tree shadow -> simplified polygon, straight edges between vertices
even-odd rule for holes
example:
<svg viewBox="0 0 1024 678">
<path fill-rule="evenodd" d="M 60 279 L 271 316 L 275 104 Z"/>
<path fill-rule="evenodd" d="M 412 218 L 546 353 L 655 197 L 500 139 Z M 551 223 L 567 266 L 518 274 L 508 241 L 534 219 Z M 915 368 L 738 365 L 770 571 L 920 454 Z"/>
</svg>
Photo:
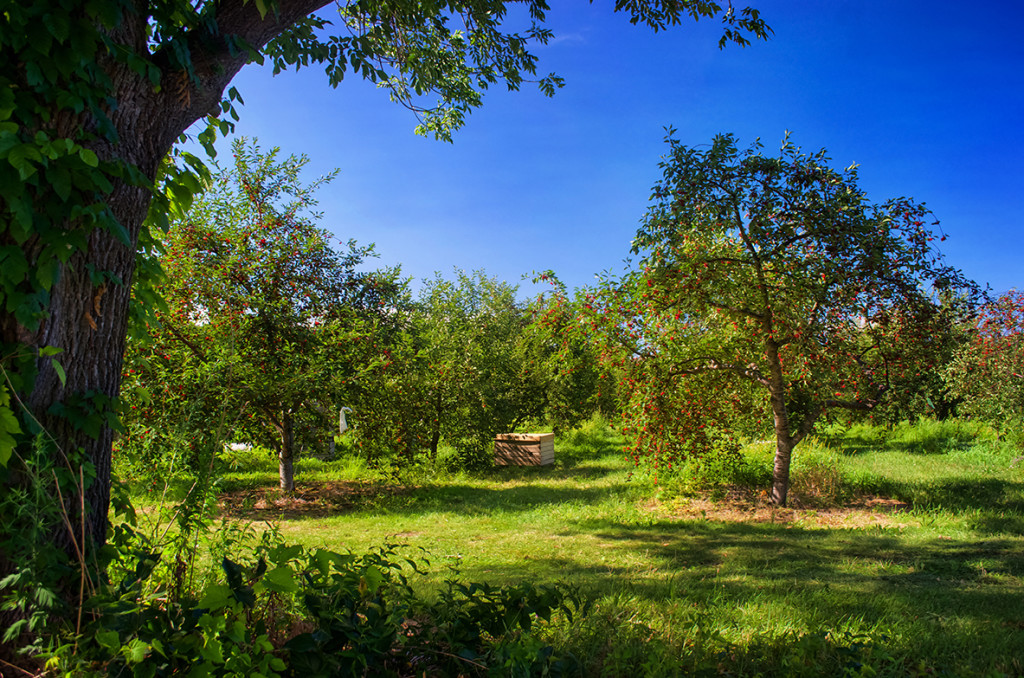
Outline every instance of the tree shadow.
<svg viewBox="0 0 1024 678">
<path fill-rule="evenodd" d="M 1024 517 L 1020 514 L 1013 514 L 995 509 L 990 509 L 982 512 L 977 516 L 968 520 L 967 525 L 969 529 L 988 535 L 997 535 L 1010 534 L 1018 536 L 1024 536 Z"/>
<path fill-rule="evenodd" d="M 543 507 L 560 504 L 596 504 L 618 496 L 626 497 L 630 490 L 616 486 L 564 488 L 533 484 L 526 484 L 510 487 L 486 488 L 465 484 L 447 484 L 433 487 L 404 488 L 400 486 L 378 487 L 378 492 L 355 496 L 349 495 L 333 506 L 322 501 L 306 510 L 290 510 L 280 516 L 292 520 L 318 519 L 365 510 L 381 510 L 397 517 L 408 517 L 436 511 L 455 512 L 466 517 L 483 516 L 495 513 L 531 512 Z"/>
<path fill-rule="evenodd" d="M 928 509 L 935 508 L 954 513 L 975 512 L 1024 514 L 1024 481 L 990 478 L 972 479 L 946 478 L 937 480 L 913 481 L 891 481 L 881 480 L 873 483 L 873 489 L 880 494 L 896 498 L 907 503 L 915 509 Z"/>
<path fill-rule="evenodd" d="M 917 455 L 942 455 L 960 451 L 966 451 L 978 443 L 977 438 L 972 434 L 964 432 L 959 434 L 945 430 L 932 432 L 924 431 L 916 431 L 912 439 L 891 438 L 874 431 L 863 431 L 855 429 L 839 435 L 825 435 L 820 438 L 843 456 L 854 456 L 871 452 L 899 452 Z"/>
<path fill-rule="evenodd" d="M 676 624 L 695 615 L 707 615 L 717 627 L 756 627 L 762 621 L 758 614 L 777 614 L 802 620 L 809 631 L 836 632 L 848 626 L 908 630 L 905 638 L 929 637 L 930 647 L 922 649 L 900 639 L 892 644 L 908 658 L 942 654 L 945 648 L 981 648 L 980 639 L 1024 648 L 1024 606 L 1019 605 L 1024 579 L 1024 539 L 998 538 L 975 541 L 938 537 L 917 541 L 894 529 L 824 530 L 789 524 L 714 523 L 706 521 L 660 521 L 645 527 L 609 520 L 586 520 L 575 523 L 569 532 L 587 532 L 600 541 L 608 563 L 571 559 L 560 553 L 496 567 L 488 565 L 488 576 L 512 580 L 549 576 L 574 583 L 610 601 L 639 599 L 642 606 L 671 611 Z M 642 554 L 645 564 L 637 568 L 626 565 L 634 554 Z"/>
</svg>

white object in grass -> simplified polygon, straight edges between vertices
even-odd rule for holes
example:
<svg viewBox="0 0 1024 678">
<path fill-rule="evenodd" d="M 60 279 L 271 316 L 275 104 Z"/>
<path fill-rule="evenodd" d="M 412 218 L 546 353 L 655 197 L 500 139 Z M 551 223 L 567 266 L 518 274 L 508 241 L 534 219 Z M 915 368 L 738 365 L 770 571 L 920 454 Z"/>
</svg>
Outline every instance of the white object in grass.
<svg viewBox="0 0 1024 678">
<path fill-rule="evenodd" d="M 340 409 L 339 422 L 339 433 L 343 435 L 348 428 L 349 428 L 346 417 L 346 412 L 352 412 L 352 409 L 346 406 Z"/>
</svg>

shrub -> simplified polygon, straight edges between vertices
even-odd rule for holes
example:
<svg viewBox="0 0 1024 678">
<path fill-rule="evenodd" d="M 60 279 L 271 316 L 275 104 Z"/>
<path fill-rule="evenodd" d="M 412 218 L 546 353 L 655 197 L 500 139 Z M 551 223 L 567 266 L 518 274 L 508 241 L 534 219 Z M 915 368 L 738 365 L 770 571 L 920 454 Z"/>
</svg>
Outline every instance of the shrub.
<svg viewBox="0 0 1024 678">
<path fill-rule="evenodd" d="M 272 529 L 257 539 L 250 526 L 229 528 L 210 537 L 197 520 L 172 541 L 177 548 L 161 549 L 128 522 L 119 524 L 111 541 L 110 579 L 82 607 L 85 623 L 79 628 L 63 627 L 50 636 L 46 668 L 70 676 L 122 675 L 143 678 L 178 675 L 246 677 L 369 675 L 566 675 L 578 672 L 576 658 L 545 643 L 531 633 L 538 619 L 550 620 L 556 611 L 570 618 L 587 610 L 589 604 L 573 586 L 523 584 L 498 587 L 450 579 L 436 602 L 417 594 L 408 577 L 425 575 L 426 560 L 403 557 L 398 546 L 390 543 L 363 555 L 285 544 Z M 206 576 L 193 574 L 204 548 L 226 553 Z"/>
</svg>

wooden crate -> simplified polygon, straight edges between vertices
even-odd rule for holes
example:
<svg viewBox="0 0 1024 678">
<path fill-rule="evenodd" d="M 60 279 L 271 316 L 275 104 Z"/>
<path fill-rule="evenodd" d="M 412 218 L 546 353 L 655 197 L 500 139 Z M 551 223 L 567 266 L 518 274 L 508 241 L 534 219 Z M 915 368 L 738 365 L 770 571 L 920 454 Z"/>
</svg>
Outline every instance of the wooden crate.
<svg viewBox="0 0 1024 678">
<path fill-rule="evenodd" d="M 547 465 L 554 464 L 554 433 L 534 433 L 518 434 L 512 433 L 498 435 L 495 440 L 495 465 L 513 465 L 524 466 Z"/>
</svg>

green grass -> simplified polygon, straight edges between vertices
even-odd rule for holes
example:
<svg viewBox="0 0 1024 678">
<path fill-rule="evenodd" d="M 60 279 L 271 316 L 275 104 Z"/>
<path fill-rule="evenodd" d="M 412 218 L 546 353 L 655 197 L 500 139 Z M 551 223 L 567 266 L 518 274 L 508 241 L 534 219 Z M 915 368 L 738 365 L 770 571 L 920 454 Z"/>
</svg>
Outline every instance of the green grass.
<svg viewBox="0 0 1024 678">
<path fill-rule="evenodd" d="M 590 675 L 930 675 L 1024 675 L 1024 465 L 1017 451 L 968 425 L 922 423 L 888 432 L 866 427 L 831 433 L 799 447 L 794 456 L 793 492 L 810 498 L 803 510 L 775 511 L 760 506 L 759 521 L 732 512 L 730 521 L 704 517 L 631 475 L 614 435 L 597 423 L 558 440 L 554 468 L 497 468 L 483 473 L 446 475 L 423 468 L 408 475 L 400 492 L 368 492 L 341 506 L 291 514 L 278 525 L 288 540 L 362 552 L 390 537 L 408 545 L 409 553 L 429 552 L 435 586 L 456 567 L 462 579 L 502 582 L 563 580 L 576 583 L 595 596 L 594 610 L 583 621 L 551 623 L 544 633 L 582 658 Z M 297 486 L 386 479 L 357 462 L 306 460 L 299 463 Z M 229 473 L 224 485 L 240 493 L 275 486 L 274 465 L 254 459 L 258 467 Z M 771 459 L 771 444 L 748 445 L 743 477 L 763 479 Z M 897 512 L 842 508 L 877 494 L 902 502 Z M 819 519 L 831 511 L 846 517 L 825 525 Z"/>
</svg>

